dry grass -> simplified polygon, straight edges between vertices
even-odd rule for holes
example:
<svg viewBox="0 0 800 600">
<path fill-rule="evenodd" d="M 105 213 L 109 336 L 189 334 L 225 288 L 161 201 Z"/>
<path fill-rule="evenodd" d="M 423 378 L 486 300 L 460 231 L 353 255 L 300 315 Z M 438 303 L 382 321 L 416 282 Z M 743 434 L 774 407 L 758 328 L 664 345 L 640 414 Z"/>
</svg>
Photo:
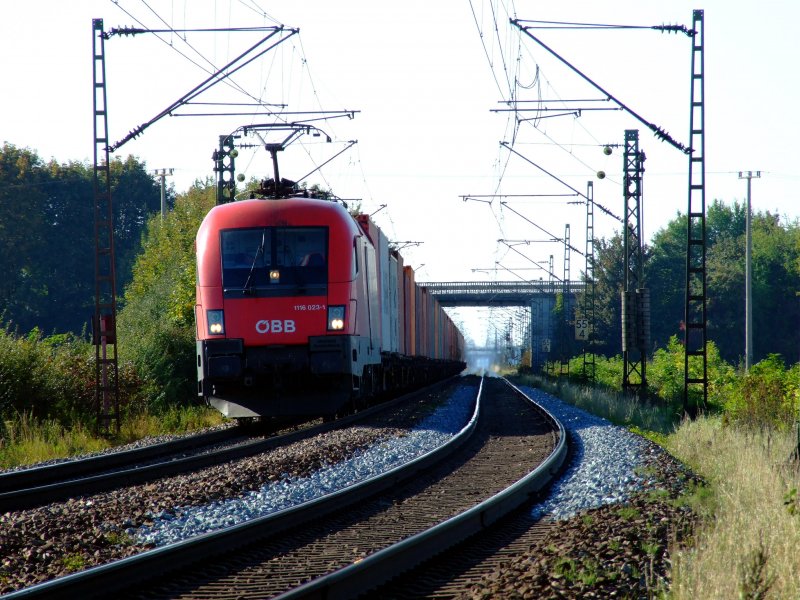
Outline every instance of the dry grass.
<svg viewBox="0 0 800 600">
<path fill-rule="evenodd" d="M 24 413 L 6 422 L 6 436 L 0 439 L 0 468 L 33 464 L 38 462 L 101 450 L 111 445 L 110 441 L 94 436 L 89 429 L 80 424 L 68 430 L 55 421 L 39 421 Z"/>
<path fill-rule="evenodd" d="M 204 407 L 183 407 L 181 408 L 173 408 L 157 415 L 142 413 L 125 419 L 121 425 L 120 438 L 120 443 L 126 443 L 150 436 L 178 433 L 183 433 L 217 425 L 223 422 L 223 416 L 215 410 Z"/>
<path fill-rule="evenodd" d="M 42 421 L 31 418 L 29 414 L 20 414 L 5 422 L 5 434 L 0 439 L 0 469 L 32 464 L 53 459 L 69 457 L 99 451 L 109 447 L 123 444 L 147 437 L 167 434 L 188 432 L 216 425 L 223 421 L 222 415 L 216 411 L 202 407 L 183 407 L 170 409 L 158 415 L 144 414 L 131 415 L 122 420 L 120 435 L 111 437 L 98 436 L 86 425 L 79 422 L 67 428 L 55 421 Z"/>
<path fill-rule="evenodd" d="M 710 483 L 714 491 L 715 515 L 697 530 L 693 547 L 673 553 L 672 599 L 800 598 L 800 505 L 797 494 L 800 483 L 798 464 L 792 457 L 798 443 L 794 432 L 783 434 L 766 431 L 752 431 L 722 426 L 719 419 L 701 418 L 694 422 L 685 422 L 668 440 L 668 449 L 678 458 L 691 466 Z"/>
<path fill-rule="evenodd" d="M 572 385 L 554 385 L 539 383 L 547 391 L 579 407 L 617 423 L 627 425 L 666 447 L 668 451 L 704 478 L 711 487 L 698 490 L 685 500 L 700 514 L 707 517 L 699 527 L 689 548 L 671 550 L 673 565 L 669 598 L 675 600 L 741 599 L 746 600 L 800 598 L 800 466 L 797 431 L 777 432 L 773 429 L 724 426 L 719 417 L 703 417 L 674 426 L 670 422 L 674 416 L 662 407 L 643 408 L 638 401 L 614 394 Z"/>
</svg>

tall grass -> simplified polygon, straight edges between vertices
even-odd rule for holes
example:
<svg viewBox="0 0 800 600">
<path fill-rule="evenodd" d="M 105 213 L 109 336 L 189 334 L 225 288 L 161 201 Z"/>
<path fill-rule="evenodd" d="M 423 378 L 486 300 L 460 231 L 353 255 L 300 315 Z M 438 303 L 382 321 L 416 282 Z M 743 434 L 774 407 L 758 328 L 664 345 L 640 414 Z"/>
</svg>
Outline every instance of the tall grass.
<svg viewBox="0 0 800 600">
<path fill-rule="evenodd" d="M 91 453 L 151 436 L 185 433 L 222 423 L 224 419 L 220 413 L 205 407 L 195 406 L 178 407 L 174 406 L 155 414 L 145 413 L 127 414 L 123 416 L 119 435 L 98 435 L 92 426 L 82 421 L 76 421 L 66 426 L 56 420 L 35 418 L 29 413 L 19 413 L 4 421 L 4 432 L 0 439 L 0 469 L 34 464 L 39 462 Z"/>
<path fill-rule="evenodd" d="M 679 422 L 679 414 L 674 407 L 666 404 L 644 403 L 633 397 L 606 389 L 568 382 L 565 378 L 550 379 L 534 375 L 525 375 L 513 378 L 517 383 L 538 387 L 577 407 L 607 419 L 615 424 L 631 428 L 650 437 L 660 437 L 672 432 Z"/>
<path fill-rule="evenodd" d="M 679 421 L 674 405 L 657 403 L 644 404 L 609 390 L 592 389 L 569 383 L 563 378 L 552 380 L 528 377 L 521 379 L 521 383 L 533 383 L 588 411 L 640 432 L 659 443 L 708 482 L 710 494 L 703 507 L 703 516 L 690 547 L 673 547 L 670 598 L 675 600 L 800 598 L 800 435 L 796 421 L 798 413 L 798 365 L 786 370 L 775 356 L 767 358 L 749 371 L 731 376 L 732 368 L 727 368 L 717 388 L 719 413 L 702 415 L 697 419 Z"/>
<path fill-rule="evenodd" d="M 93 452 L 148 436 L 184 432 L 220 423 L 223 417 L 214 411 L 186 402 L 177 395 L 169 396 L 169 402 L 161 400 L 154 402 L 148 392 L 152 387 L 143 382 L 130 360 L 119 364 L 121 418 L 121 431 L 119 435 L 99 436 L 94 434 L 96 413 L 94 407 L 95 365 L 94 349 L 87 339 L 69 334 L 44 337 L 37 329 L 22 338 L 8 324 L 0 326 L 0 469 Z"/>
<path fill-rule="evenodd" d="M 797 439 L 796 432 L 725 426 L 720 418 L 701 418 L 693 422 L 685 422 L 667 441 L 668 451 L 700 473 L 711 483 L 716 503 L 714 518 L 699 527 L 692 548 L 673 550 L 672 597 L 676 599 L 781 598 L 800 598 L 800 504 L 797 491 L 800 487 L 800 474 L 796 457 Z"/>
<path fill-rule="evenodd" d="M 5 433 L 0 439 L 0 468 L 7 468 L 16 466 L 27 465 L 58 458 L 63 458 L 102 450 L 112 445 L 109 440 L 95 436 L 92 430 L 79 422 L 68 428 L 54 420 L 38 420 L 29 413 L 21 413 L 10 419 L 5 421 Z"/>
<path fill-rule="evenodd" d="M 172 406 L 161 411 L 157 414 L 143 413 L 128 416 L 121 424 L 120 441 L 124 443 L 151 436 L 159 435 L 184 433 L 221 424 L 224 420 L 222 414 L 212 409 L 202 406 Z"/>
</svg>

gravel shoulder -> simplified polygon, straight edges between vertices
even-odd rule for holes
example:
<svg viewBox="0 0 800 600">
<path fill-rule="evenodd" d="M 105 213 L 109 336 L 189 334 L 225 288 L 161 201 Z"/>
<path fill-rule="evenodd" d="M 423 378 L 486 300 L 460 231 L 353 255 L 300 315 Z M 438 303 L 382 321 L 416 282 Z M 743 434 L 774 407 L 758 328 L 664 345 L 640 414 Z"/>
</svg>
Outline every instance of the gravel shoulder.
<svg viewBox="0 0 800 600">
<path fill-rule="evenodd" d="M 700 517 L 692 508 L 693 494 L 704 482 L 658 445 L 536 390 L 525 389 L 538 401 L 545 405 L 567 428 L 572 448 L 571 463 L 563 476 L 552 487 L 547 498 L 533 508 L 533 514 L 553 523 L 550 532 L 526 551 L 514 556 L 501 568 L 472 588 L 462 599 L 511 598 L 552 599 L 559 598 L 656 598 L 670 587 L 670 548 L 689 544 Z"/>
</svg>

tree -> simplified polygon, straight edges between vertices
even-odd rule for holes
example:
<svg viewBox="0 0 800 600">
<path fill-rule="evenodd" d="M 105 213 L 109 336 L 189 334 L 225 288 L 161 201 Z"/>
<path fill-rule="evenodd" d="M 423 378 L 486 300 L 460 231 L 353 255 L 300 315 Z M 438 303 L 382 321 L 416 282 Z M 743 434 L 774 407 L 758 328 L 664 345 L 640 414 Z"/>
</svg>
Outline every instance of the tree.
<svg viewBox="0 0 800 600">
<path fill-rule="evenodd" d="M 42 184 L 47 182 L 42 176 L 42 161 L 35 152 L 5 143 L 0 154 L 0 257 L 0 312 L 5 320 L 14 319 L 16 313 L 25 310 L 24 295 L 19 295 L 20 289 L 35 287 L 31 258 L 42 230 L 43 218 L 42 212 L 45 201 Z"/>
<path fill-rule="evenodd" d="M 143 244 L 143 252 L 137 257 L 133 270 L 133 276 L 124 293 L 124 307 L 120 312 L 118 326 L 120 341 L 120 353 L 133 361 L 141 377 L 149 387 L 151 402 L 157 404 L 188 400 L 194 396 L 195 367 L 194 318 L 196 268 L 194 245 L 197 230 L 206 213 L 215 205 L 216 186 L 211 180 L 195 183 L 189 191 L 177 197 L 174 209 L 162 222 L 160 217 L 152 217 L 147 224 Z"/>
<path fill-rule="evenodd" d="M 800 332 L 797 325 L 800 315 L 796 293 L 800 288 L 800 275 L 797 270 L 798 258 L 800 254 L 800 232 L 797 221 L 790 225 L 782 224 L 779 215 L 758 212 L 752 219 L 753 235 L 753 285 L 754 357 L 757 362 L 773 354 L 779 354 L 786 359 L 796 360 L 800 341 Z"/>
<path fill-rule="evenodd" d="M 621 236 L 618 232 L 610 240 L 602 239 L 597 242 L 595 251 L 594 274 L 596 282 L 595 291 L 595 324 L 594 337 L 596 341 L 595 350 L 599 353 L 609 356 L 621 353 L 621 298 L 620 294 L 624 285 L 623 250 L 623 241 Z M 582 306 L 583 300 L 579 300 L 578 306 Z"/>
<path fill-rule="evenodd" d="M 756 362 L 774 353 L 795 360 L 800 344 L 800 333 L 796 325 L 800 317 L 800 302 L 796 294 L 800 289 L 800 228 L 797 222 L 784 224 L 778 216 L 766 212 L 753 215 L 753 281 L 754 357 Z M 716 344 L 722 357 L 729 362 L 737 362 L 744 354 L 745 286 L 745 208 L 737 202 L 730 206 L 716 200 L 709 205 L 706 216 L 707 324 L 708 339 Z M 681 325 L 685 316 L 686 254 L 686 216 L 679 214 L 653 236 L 652 246 L 645 251 L 645 286 L 651 290 L 651 336 L 654 348 L 664 348 L 673 336 L 682 339 Z M 598 349 L 607 355 L 619 353 L 619 292 L 622 288 L 622 238 L 618 235 L 610 240 L 601 240 L 596 251 L 595 275 L 597 279 L 596 304 Z"/>
<path fill-rule="evenodd" d="M 59 163 L 54 160 L 44 164 L 34 152 L 5 144 L 0 155 L 0 249 L 3 259 L 0 269 L 0 314 L 23 332 L 38 328 L 47 333 L 54 331 L 80 333 L 92 318 L 94 297 L 93 168 L 82 162 Z M 145 164 L 130 156 L 126 160 L 116 159 L 111 162 L 112 197 L 114 202 L 116 269 L 118 291 L 129 281 L 133 262 L 141 247 L 141 233 L 148 216 L 160 209 L 160 190 L 155 178 L 147 173 Z"/>
<path fill-rule="evenodd" d="M 686 255 L 686 216 L 679 213 L 676 218 L 655 234 L 645 267 L 645 286 L 650 289 L 651 313 L 651 339 L 653 347 L 666 347 L 672 335 L 682 338 L 681 325 L 685 317 Z"/>
</svg>

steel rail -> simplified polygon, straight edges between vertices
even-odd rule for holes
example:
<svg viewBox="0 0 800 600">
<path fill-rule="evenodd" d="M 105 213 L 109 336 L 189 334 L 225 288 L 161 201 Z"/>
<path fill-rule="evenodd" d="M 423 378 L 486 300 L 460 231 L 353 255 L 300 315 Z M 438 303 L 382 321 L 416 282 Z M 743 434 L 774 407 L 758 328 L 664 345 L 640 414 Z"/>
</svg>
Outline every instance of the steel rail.
<svg viewBox="0 0 800 600">
<path fill-rule="evenodd" d="M 311 581 L 276 597 L 276 600 L 319 599 L 331 600 L 356 598 L 421 564 L 481 531 L 488 528 L 498 520 L 521 505 L 549 484 L 560 471 L 568 453 L 565 430 L 562 424 L 548 411 L 531 399 L 509 381 L 505 380 L 516 392 L 535 405 L 540 411 L 558 430 L 558 443 L 549 457 L 534 470 L 514 484 L 468 510 L 424 531 L 377 552 L 358 562 Z"/>
<path fill-rule="evenodd" d="M 117 468 L 196 448 L 202 446 L 219 443 L 241 434 L 234 428 L 227 429 L 190 436 L 149 446 L 84 458 L 73 459 L 51 465 L 21 469 L 0 474 L 0 492 L 6 492 L 58 482 L 79 477 L 88 474 Z"/>
<path fill-rule="evenodd" d="M 85 476 L 77 475 L 76 479 L 60 480 L 39 484 L 35 482 L 29 487 L 0 492 L 0 512 L 29 508 L 76 496 L 88 495 L 123 487 L 142 483 L 175 474 L 204 468 L 250 456 L 315 435 L 327 432 L 363 419 L 375 413 L 405 401 L 414 394 L 437 389 L 454 381 L 452 377 L 440 382 L 376 405 L 348 416 L 263 440 L 259 439 L 236 446 L 201 454 L 128 468 L 106 473 Z M 96 468 L 90 471 L 84 470 L 83 474 L 97 472 Z M 93 464 L 108 467 L 99 461 Z"/>
<path fill-rule="evenodd" d="M 4 600 L 23 598 L 90 598 L 105 597 L 196 563 L 230 552 L 259 540 L 263 540 L 290 529 L 334 513 L 394 487 L 452 455 L 468 441 L 477 428 L 483 385 L 482 380 L 475 400 L 473 413 L 468 423 L 448 442 L 410 462 L 349 487 L 283 510 L 217 531 L 208 533 L 83 571 L 24 588 L 3 596 Z M 352 416 L 357 417 L 384 407 L 385 403 Z M 444 386 L 444 381 L 414 393 L 418 393 Z M 410 395 L 389 402 L 393 405 Z"/>
</svg>

